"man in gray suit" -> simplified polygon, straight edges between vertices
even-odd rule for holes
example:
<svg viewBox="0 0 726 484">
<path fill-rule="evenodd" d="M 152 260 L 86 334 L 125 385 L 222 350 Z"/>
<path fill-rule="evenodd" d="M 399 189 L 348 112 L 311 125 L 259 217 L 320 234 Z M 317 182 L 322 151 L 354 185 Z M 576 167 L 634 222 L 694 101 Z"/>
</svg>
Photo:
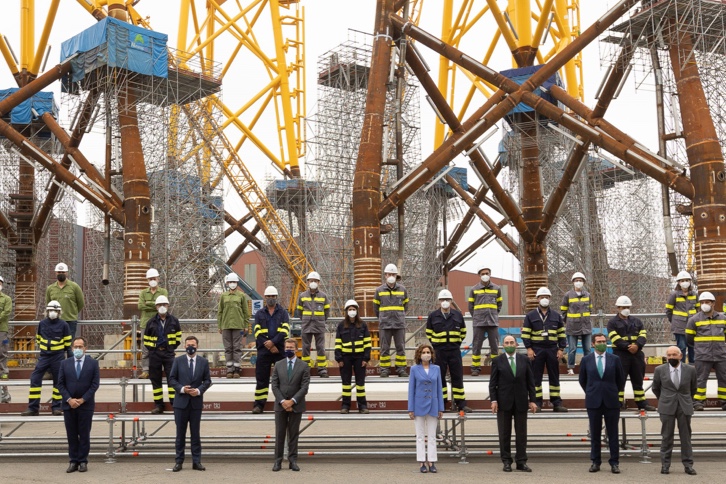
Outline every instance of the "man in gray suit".
<svg viewBox="0 0 726 484">
<path fill-rule="evenodd" d="M 669 470 L 674 442 L 674 434 L 676 421 L 678 425 L 679 436 L 681 443 L 681 457 L 687 474 L 692 475 L 697 474 L 693 467 L 693 454 L 691 442 L 691 417 L 694 413 L 693 404 L 693 398 L 697 390 L 697 377 L 695 367 L 681 363 L 682 354 L 678 346 L 670 346 L 665 353 L 669 363 L 658 366 L 654 373 L 652 389 L 659 401 L 658 410 L 662 424 L 661 430 L 662 440 L 660 452 L 662 465 L 661 474 L 669 474 Z"/>
<path fill-rule="evenodd" d="M 275 399 L 274 407 L 275 411 L 276 438 L 275 445 L 275 461 L 272 470 L 276 472 L 280 470 L 283 457 L 285 440 L 287 435 L 289 468 L 296 472 L 300 470 L 297 464 L 297 455 L 299 431 L 302 415 L 306 408 L 305 397 L 308 391 L 310 379 L 310 369 L 308 365 L 296 357 L 297 343 L 295 339 L 286 339 L 285 344 L 285 359 L 278 361 L 273 369 L 271 386 Z"/>
</svg>

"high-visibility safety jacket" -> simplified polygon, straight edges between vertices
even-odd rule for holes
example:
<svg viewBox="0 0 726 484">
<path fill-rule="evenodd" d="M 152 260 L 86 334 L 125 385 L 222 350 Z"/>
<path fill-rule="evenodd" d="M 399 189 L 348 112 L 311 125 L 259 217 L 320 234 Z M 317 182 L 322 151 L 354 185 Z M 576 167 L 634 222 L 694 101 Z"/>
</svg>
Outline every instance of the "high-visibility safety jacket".
<svg viewBox="0 0 726 484">
<path fill-rule="evenodd" d="M 140 319 L 140 328 L 145 329 L 149 320 L 157 314 L 157 311 L 155 301 L 161 295 L 168 296 L 168 292 L 165 288 L 157 287 L 156 291 L 153 294 L 148 286 L 139 293 L 138 308 L 141 311 L 139 321 Z"/>
<path fill-rule="evenodd" d="M 625 319 L 616 314 L 607 324 L 607 331 L 615 352 L 620 351 L 627 352 L 629 344 L 637 344 L 640 351 L 644 347 L 647 341 L 647 333 L 641 320 L 632 316 Z"/>
<path fill-rule="evenodd" d="M 666 315 L 671 324 L 672 333 L 677 334 L 685 334 L 686 325 L 690 317 L 695 316 L 701 304 L 697 301 L 697 294 L 691 290 L 685 295 L 681 289 L 673 291 L 669 296 L 665 308 Z"/>
<path fill-rule="evenodd" d="M 271 315 L 267 307 L 262 308 L 255 313 L 255 323 L 253 329 L 254 336 L 256 340 L 256 346 L 258 350 L 268 351 L 264 345 L 267 340 L 271 340 L 281 353 L 284 351 L 284 342 L 290 335 L 289 312 L 277 303 Z"/>
<path fill-rule="evenodd" d="M 584 335 L 588 335 L 592 333 L 592 327 L 590 318 L 592 309 L 591 296 L 589 292 L 582 290 L 579 295 L 573 288 L 565 294 L 560 308 L 565 326 L 567 335 L 579 336 Z"/>
<path fill-rule="evenodd" d="M 466 327 L 462 313 L 455 309 L 451 308 L 449 312 L 445 314 L 440 308 L 428 314 L 426 329 L 426 335 L 432 345 L 436 349 L 454 349 L 458 350 L 466 335 Z"/>
<path fill-rule="evenodd" d="M 524 320 L 522 330 L 522 340 L 524 345 L 527 349 L 534 348 L 558 347 L 564 349 L 567 345 L 564 326 L 561 315 L 550 308 L 545 315 L 538 307 L 527 313 Z"/>
<path fill-rule="evenodd" d="M 67 278 L 62 289 L 56 282 L 48 286 L 46 293 L 46 305 L 53 300 L 58 301 L 62 309 L 62 315 L 65 321 L 77 321 L 79 313 L 85 305 L 83 292 L 78 284 Z"/>
<path fill-rule="evenodd" d="M 144 334 L 144 345 L 151 350 L 162 349 L 166 349 L 173 352 L 181 342 L 182 333 L 178 319 L 171 314 L 167 314 L 162 324 L 161 316 L 157 314 L 148 321 Z"/>
<path fill-rule="evenodd" d="M 490 281 L 487 285 L 480 283 L 472 287 L 468 300 L 468 306 L 469 312 L 472 316 L 472 323 L 474 327 L 497 326 L 499 320 L 498 316 L 502 306 L 503 299 L 501 293 L 501 287 Z"/>
<path fill-rule="evenodd" d="M 726 324 L 726 315 L 713 311 L 711 318 L 701 311 L 688 320 L 685 331 L 687 344 L 694 347 L 696 361 L 722 361 L 726 360 L 726 340 L 725 336 Z"/>
<path fill-rule="evenodd" d="M 326 321 L 329 315 L 330 304 L 325 293 L 319 291 L 311 292 L 311 290 L 307 290 L 299 295 L 294 316 L 301 319 L 301 331 L 307 333 L 321 333 L 326 331 Z"/>
<path fill-rule="evenodd" d="M 8 332 L 8 327 L 9 317 L 12 311 L 12 301 L 10 297 L 6 294 L 0 292 L 0 332 Z"/>
<path fill-rule="evenodd" d="M 359 358 L 364 361 L 369 361 L 372 344 L 370 332 L 365 322 L 359 319 L 360 325 L 350 324 L 345 328 L 345 321 L 341 321 L 338 325 L 336 330 L 335 349 L 335 361 L 342 362 L 344 357 L 348 357 Z"/>
<path fill-rule="evenodd" d="M 36 343 L 40 352 L 40 356 L 48 356 L 66 352 L 72 343 L 72 338 L 68 324 L 62 319 L 58 318 L 54 320 L 47 318 L 40 321 L 36 334 Z"/>
<path fill-rule="evenodd" d="M 237 329 L 241 330 L 249 328 L 250 311 L 247 297 L 243 291 L 237 288 L 235 290 L 222 293 L 218 306 L 217 319 L 219 329 L 223 330 L 230 329 Z"/>
<path fill-rule="evenodd" d="M 373 301 L 372 300 L 375 313 L 379 320 L 379 329 L 404 329 L 406 324 L 405 321 L 405 313 L 409 300 L 406 288 L 397 282 L 393 287 L 384 284 L 377 288 Z"/>
</svg>

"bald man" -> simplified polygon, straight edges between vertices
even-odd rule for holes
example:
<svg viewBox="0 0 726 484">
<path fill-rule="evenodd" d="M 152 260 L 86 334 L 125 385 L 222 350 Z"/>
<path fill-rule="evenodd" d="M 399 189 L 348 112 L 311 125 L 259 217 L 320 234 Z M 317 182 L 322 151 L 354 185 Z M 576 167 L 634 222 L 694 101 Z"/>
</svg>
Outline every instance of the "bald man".
<svg viewBox="0 0 726 484">
<path fill-rule="evenodd" d="M 662 440 L 660 452 L 662 465 L 661 474 L 669 474 L 670 465 L 674 442 L 675 423 L 678 424 L 679 437 L 681 444 L 681 457 L 686 474 L 693 475 L 697 474 L 693 467 L 693 454 L 691 442 L 691 417 L 694 413 L 693 404 L 693 398 L 697 390 L 697 377 L 695 368 L 690 365 L 685 365 L 681 363 L 682 355 L 681 350 L 676 346 L 670 346 L 665 353 L 669 363 L 658 366 L 654 373 L 652 389 L 659 401 L 658 410 L 662 425 L 661 430 Z"/>
</svg>

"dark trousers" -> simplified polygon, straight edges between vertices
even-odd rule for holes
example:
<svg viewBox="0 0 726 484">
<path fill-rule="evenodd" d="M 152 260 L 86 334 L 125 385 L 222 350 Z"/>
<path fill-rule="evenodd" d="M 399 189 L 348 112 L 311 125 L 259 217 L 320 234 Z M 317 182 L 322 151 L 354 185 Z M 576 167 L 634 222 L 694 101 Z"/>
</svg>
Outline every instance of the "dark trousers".
<svg viewBox="0 0 726 484">
<path fill-rule="evenodd" d="M 444 402 L 448 400 L 447 390 L 446 373 L 448 368 L 451 379 L 452 398 L 457 407 L 461 410 L 466 404 L 466 400 L 463 382 L 463 364 L 460 350 L 456 348 L 447 349 L 443 348 L 435 348 L 435 359 L 434 363 L 440 367 L 441 376 L 443 385 L 442 389 Z"/>
<path fill-rule="evenodd" d="M 163 406 L 162 370 L 167 376 L 170 375 L 174 359 L 174 353 L 171 349 L 166 350 L 150 349 L 149 354 L 149 377 L 152 384 L 154 403 L 158 406 Z M 170 403 L 173 403 L 175 392 L 173 388 L 167 385 L 167 389 Z"/>
<path fill-rule="evenodd" d="M 527 411 L 517 411 L 513 408 L 510 410 L 503 410 L 500 408 L 497 413 L 497 422 L 500 446 L 500 453 L 502 462 L 510 464 L 513 462 L 511 452 L 512 419 L 514 422 L 514 428 L 516 435 L 516 449 L 515 460 L 518 465 L 525 464 L 527 460 L 526 445 L 527 447 Z"/>
<path fill-rule="evenodd" d="M 642 351 L 632 354 L 626 351 L 614 351 L 614 354 L 620 358 L 624 372 L 630 379 L 634 394 L 634 400 L 639 408 L 644 408 L 647 403 L 643 386 L 643 381 L 646 368 L 644 356 Z M 620 402 L 624 403 L 624 390 L 620 394 Z"/>
<path fill-rule="evenodd" d="M 30 386 L 28 410 L 39 411 L 41 395 L 43 376 L 47 370 L 51 372 L 53 384 L 52 397 L 52 410 L 61 410 L 61 405 L 62 397 L 57 387 L 58 377 L 60 364 L 65 358 L 65 351 L 61 350 L 54 354 L 48 355 L 41 355 L 38 359 L 36 366 L 30 378 Z"/>
<path fill-rule="evenodd" d="M 174 414 L 176 426 L 176 439 L 175 443 L 176 453 L 176 463 L 183 463 L 185 458 L 186 440 L 187 426 L 189 426 L 191 435 L 191 445 L 192 459 L 195 464 L 201 463 L 201 450 L 200 425 L 202 412 L 202 408 L 197 409 L 193 409 L 191 403 L 185 408 L 174 408 Z"/>
<path fill-rule="evenodd" d="M 275 459 L 277 463 L 283 460 L 285 440 L 287 436 L 288 448 L 288 461 L 292 462 L 296 461 L 298 453 L 298 443 L 299 431 L 302 415 L 302 413 L 289 412 L 285 411 L 275 411 L 275 426 L 276 430 L 275 451 Z"/>
<path fill-rule="evenodd" d="M 70 409 L 64 410 L 64 420 L 68 443 L 69 462 L 79 464 L 88 462 L 88 456 L 90 449 L 90 436 L 92 425 L 92 420 L 94 413 L 94 406 L 85 409 L 86 405 L 82 405 L 83 409 Z"/>
<path fill-rule="evenodd" d="M 597 409 L 588 408 L 587 410 L 589 421 L 591 441 L 591 447 L 590 458 L 593 463 L 599 465 L 601 464 L 601 444 L 602 422 L 604 418 L 610 453 L 609 465 L 619 465 L 619 446 L 618 423 L 620 412 L 620 408 L 606 408 L 603 404 Z"/>
<path fill-rule="evenodd" d="M 340 369 L 340 373 L 342 382 L 342 408 L 350 408 L 352 395 L 352 376 L 355 375 L 356 393 L 358 408 L 367 406 L 365 390 L 365 382 L 366 368 L 362 366 L 363 359 L 359 357 L 358 358 L 347 356 L 343 356 L 343 365 Z"/>
<path fill-rule="evenodd" d="M 255 372 L 256 380 L 256 388 L 254 400 L 254 406 L 258 406 L 264 408 L 266 401 L 267 403 L 272 366 L 284 357 L 282 353 L 278 353 L 274 354 L 265 348 L 258 350 Z"/>
<path fill-rule="evenodd" d="M 66 351 L 67 357 L 71 357 L 73 353 L 72 346 L 72 342 L 76 335 L 77 327 L 77 321 L 66 321 L 68 325 L 70 330 L 71 340 L 71 345 Z"/>
<path fill-rule="evenodd" d="M 548 376 L 550 401 L 553 406 L 558 406 L 562 404 L 562 400 L 560 396 L 559 367 L 559 363 L 557 359 L 557 354 L 558 346 L 552 346 L 542 347 L 532 346 L 536 355 L 533 363 L 533 367 L 537 405 L 542 407 L 543 399 L 543 389 L 542 384 L 544 371 L 546 366 Z"/>
<path fill-rule="evenodd" d="M 674 443 L 674 434 L 677 421 L 679 438 L 681 443 L 681 459 L 684 467 L 693 467 L 693 452 L 691 442 L 691 417 L 684 414 L 679 406 L 676 411 L 676 415 L 660 415 L 660 419 L 662 424 L 661 429 L 662 442 L 661 443 L 660 453 L 662 466 L 669 467 L 671 463 L 671 459 Z"/>
</svg>

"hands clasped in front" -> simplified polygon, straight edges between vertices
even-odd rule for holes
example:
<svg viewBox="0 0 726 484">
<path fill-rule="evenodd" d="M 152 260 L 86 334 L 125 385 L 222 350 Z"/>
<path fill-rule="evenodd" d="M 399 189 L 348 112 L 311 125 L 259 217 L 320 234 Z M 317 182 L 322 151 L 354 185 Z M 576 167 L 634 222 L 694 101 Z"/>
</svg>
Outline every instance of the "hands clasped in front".
<svg viewBox="0 0 726 484">
<path fill-rule="evenodd" d="M 295 402 L 291 399 L 287 399 L 289 400 L 284 400 L 281 402 L 281 406 L 288 412 L 292 412 Z"/>
<path fill-rule="evenodd" d="M 187 385 L 185 386 L 184 387 L 184 393 L 189 395 L 193 397 L 197 397 L 201 394 L 199 390 L 188 385 Z"/>
<path fill-rule="evenodd" d="M 69 398 L 68 403 L 73 409 L 77 408 L 83 404 L 84 402 L 83 398 Z"/>
</svg>

